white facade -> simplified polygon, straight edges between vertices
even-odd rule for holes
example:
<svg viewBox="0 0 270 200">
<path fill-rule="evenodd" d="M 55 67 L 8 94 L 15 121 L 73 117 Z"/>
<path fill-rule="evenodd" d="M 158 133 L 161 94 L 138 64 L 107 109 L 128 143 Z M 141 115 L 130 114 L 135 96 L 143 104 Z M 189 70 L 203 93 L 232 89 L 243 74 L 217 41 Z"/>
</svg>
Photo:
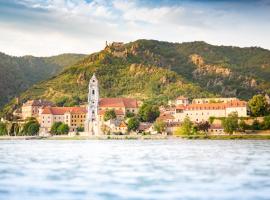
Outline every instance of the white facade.
<svg viewBox="0 0 270 200">
<path fill-rule="evenodd" d="M 88 101 L 87 114 L 85 124 L 85 131 L 89 133 L 91 135 L 99 135 L 99 125 L 98 110 L 99 98 L 99 94 L 98 81 L 94 73 L 91 79 L 90 78 L 89 86 Z"/>
<path fill-rule="evenodd" d="M 174 116 L 176 122 L 181 122 L 186 118 L 184 117 L 189 117 L 191 121 L 195 122 L 208 121 L 210 117 L 228 117 L 231 113 L 235 112 L 237 113 L 239 117 L 247 117 L 247 106 L 245 102 L 241 101 L 237 100 L 239 101 L 235 101 L 228 103 L 218 103 L 198 104 L 191 104 L 187 106 L 176 107 Z"/>
</svg>

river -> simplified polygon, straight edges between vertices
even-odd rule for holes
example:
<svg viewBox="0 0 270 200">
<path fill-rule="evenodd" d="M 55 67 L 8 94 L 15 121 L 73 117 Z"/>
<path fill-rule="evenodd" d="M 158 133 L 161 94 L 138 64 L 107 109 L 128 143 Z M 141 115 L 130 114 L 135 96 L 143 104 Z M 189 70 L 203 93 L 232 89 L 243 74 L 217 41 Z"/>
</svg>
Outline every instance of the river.
<svg viewBox="0 0 270 200">
<path fill-rule="evenodd" d="M 127 199 L 134 200 L 138 199 L 147 200 L 216 200 L 257 200 L 270 199 L 270 141 L 235 140 L 225 141 L 203 140 L 101 140 L 75 141 L 46 141 L 33 140 L 29 141 L 0 141 L 0 200 L 7 200 L 86 200 L 122 200 Z"/>
</svg>

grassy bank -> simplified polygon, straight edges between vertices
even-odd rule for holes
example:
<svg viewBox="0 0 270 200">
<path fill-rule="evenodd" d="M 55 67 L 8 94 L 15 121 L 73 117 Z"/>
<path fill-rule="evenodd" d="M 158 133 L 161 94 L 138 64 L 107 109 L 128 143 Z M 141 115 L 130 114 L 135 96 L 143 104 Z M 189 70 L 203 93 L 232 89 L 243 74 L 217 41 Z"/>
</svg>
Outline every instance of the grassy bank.
<svg viewBox="0 0 270 200">
<path fill-rule="evenodd" d="M 176 136 L 154 135 L 144 135 L 146 136 L 138 135 L 113 135 L 91 136 L 50 136 L 46 137 L 36 136 L 16 136 L 18 137 L 10 136 L 0 136 L 0 140 L 152 140 L 173 139 L 184 139 L 197 140 L 195 139 L 202 140 L 270 140 L 270 135 L 248 134 L 239 134 L 235 135 L 190 135 Z"/>
<path fill-rule="evenodd" d="M 270 135 L 266 135 L 248 134 L 242 135 L 206 135 L 195 135 L 187 136 L 189 135 L 183 136 L 179 136 L 180 138 L 187 139 L 198 139 L 215 140 L 270 140 Z"/>
</svg>

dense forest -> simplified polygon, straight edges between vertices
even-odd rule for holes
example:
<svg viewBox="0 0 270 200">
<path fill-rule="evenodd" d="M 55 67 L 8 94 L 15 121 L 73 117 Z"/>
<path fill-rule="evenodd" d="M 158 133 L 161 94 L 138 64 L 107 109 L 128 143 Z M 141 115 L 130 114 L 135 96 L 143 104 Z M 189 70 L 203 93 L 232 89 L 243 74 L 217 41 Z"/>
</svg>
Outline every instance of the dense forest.
<svg viewBox="0 0 270 200">
<path fill-rule="evenodd" d="M 43 80 L 45 80 L 61 72 L 65 67 L 76 63 L 78 60 L 83 59 L 84 55 L 76 54 L 63 54 L 58 56 L 46 57 L 35 57 L 31 56 L 15 57 L 0 53 L 0 108 L 9 101 L 33 85 L 33 84 Z"/>
<path fill-rule="evenodd" d="M 74 105 L 86 102 L 88 81 L 95 72 L 100 83 L 100 89 L 101 97 L 108 97 L 125 96 L 137 98 L 143 100 L 150 100 L 161 103 L 180 95 L 184 95 L 192 98 L 196 97 L 219 96 L 236 96 L 242 99 L 247 99 L 257 93 L 270 93 L 270 51 L 258 47 L 244 48 L 225 46 L 215 46 L 202 42 L 176 43 L 163 42 L 152 40 L 140 40 L 126 44 L 116 43 L 112 43 L 103 50 L 97 53 L 91 54 L 75 64 L 67 68 L 58 75 L 34 85 L 29 89 L 21 94 L 20 98 L 22 102 L 28 99 L 33 99 L 42 98 L 53 101 L 61 105 Z M 3 112 L 8 112 L 18 106 L 13 99 L 5 108 Z"/>
</svg>

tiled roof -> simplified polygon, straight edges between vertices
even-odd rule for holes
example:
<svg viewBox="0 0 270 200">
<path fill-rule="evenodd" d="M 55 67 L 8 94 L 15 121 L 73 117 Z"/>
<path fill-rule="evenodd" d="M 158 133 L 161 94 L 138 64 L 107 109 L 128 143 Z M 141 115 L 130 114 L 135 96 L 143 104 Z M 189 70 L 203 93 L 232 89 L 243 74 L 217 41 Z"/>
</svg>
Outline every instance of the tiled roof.
<svg viewBox="0 0 270 200">
<path fill-rule="evenodd" d="M 148 122 L 141 122 L 139 125 L 138 130 L 140 131 L 144 131 L 150 128 L 153 124 Z"/>
<path fill-rule="evenodd" d="M 121 128 L 126 128 L 127 127 L 126 123 L 122 121 L 119 126 Z"/>
<path fill-rule="evenodd" d="M 158 117 L 158 120 L 171 120 L 169 119 L 173 120 L 176 118 L 171 114 L 163 113 L 159 115 L 161 116 Z"/>
<path fill-rule="evenodd" d="M 85 113 L 87 112 L 85 107 L 45 107 L 42 111 L 41 115 L 42 114 L 48 114 L 59 115 L 63 115 L 68 112 L 70 112 L 72 114 L 80 114 Z"/>
<path fill-rule="evenodd" d="M 138 103 L 136 99 L 128 98 L 101 98 L 99 101 L 99 107 L 115 107 L 132 108 L 136 108 L 138 107 Z"/>
<path fill-rule="evenodd" d="M 194 104 L 190 104 L 185 106 L 181 105 L 182 106 L 177 106 L 176 109 L 187 110 L 217 110 L 229 108 L 236 107 L 244 107 L 248 104 L 245 101 L 235 100 L 225 103 L 223 102 L 221 103 L 210 103 Z"/>
</svg>

